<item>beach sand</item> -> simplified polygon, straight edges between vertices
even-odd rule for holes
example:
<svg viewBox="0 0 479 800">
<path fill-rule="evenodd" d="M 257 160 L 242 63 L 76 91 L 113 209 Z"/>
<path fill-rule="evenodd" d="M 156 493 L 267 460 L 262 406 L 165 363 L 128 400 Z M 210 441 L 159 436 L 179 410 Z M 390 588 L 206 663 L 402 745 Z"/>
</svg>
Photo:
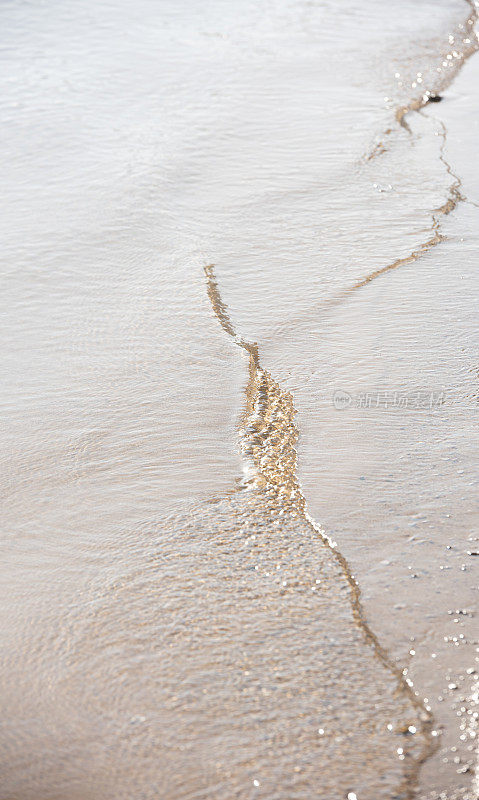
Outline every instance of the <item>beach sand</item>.
<svg viewBox="0 0 479 800">
<path fill-rule="evenodd" d="M 317 800 L 473 800 L 479 796 L 476 777 L 478 492 L 477 349 L 479 171 L 475 152 L 479 123 L 476 5 L 462 0 L 366 0 L 358 5 L 292 0 L 181 2 L 55 2 L 28 6 L 15 0 L 2 8 L 3 241 L 2 414 L 1 671 L 0 800 L 211 800 L 216 799 Z"/>
</svg>

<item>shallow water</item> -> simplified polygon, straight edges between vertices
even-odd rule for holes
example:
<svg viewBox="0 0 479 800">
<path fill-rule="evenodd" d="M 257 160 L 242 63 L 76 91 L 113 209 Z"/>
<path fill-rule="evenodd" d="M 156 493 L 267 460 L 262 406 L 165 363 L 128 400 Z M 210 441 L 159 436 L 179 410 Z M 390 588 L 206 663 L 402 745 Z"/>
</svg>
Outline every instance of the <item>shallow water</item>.
<svg viewBox="0 0 479 800">
<path fill-rule="evenodd" d="M 478 514 L 477 419 L 477 206 L 479 179 L 474 157 L 479 69 L 474 53 L 472 6 L 460 0 L 350 4 L 294 2 L 175 2 L 29 4 L 15 0 L 2 6 L 2 78 L 3 206 L 2 447 L 1 688 L 4 712 L 0 740 L 1 799 L 189 797 L 333 798 L 354 792 L 360 800 L 461 794 L 472 798 L 474 649 L 475 559 Z M 443 102 L 406 115 L 400 110 L 428 90 L 446 92 Z"/>
</svg>

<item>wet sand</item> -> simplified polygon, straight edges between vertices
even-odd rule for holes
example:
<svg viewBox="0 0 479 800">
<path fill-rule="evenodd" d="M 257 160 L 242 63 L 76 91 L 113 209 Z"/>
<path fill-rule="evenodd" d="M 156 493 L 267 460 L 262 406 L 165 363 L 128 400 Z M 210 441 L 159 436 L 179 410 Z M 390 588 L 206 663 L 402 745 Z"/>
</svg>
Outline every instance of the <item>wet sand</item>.
<svg viewBox="0 0 479 800">
<path fill-rule="evenodd" d="M 476 799 L 477 661 L 477 345 L 479 175 L 475 155 L 479 115 L 474 3 L 457 0 L 382 3 L 369 0 L 338 15 L 336 3 L 243 3 L 239 10 L 217 0 L 202 8 L 182 4 L 65 4 L 28 8 L 15 2 L 3 9 L 5 37 L 2 114 L 5 147 L 4 328 L 2 527 L 0 799 L 4 800 L 245 798 Z"/>
</svg>

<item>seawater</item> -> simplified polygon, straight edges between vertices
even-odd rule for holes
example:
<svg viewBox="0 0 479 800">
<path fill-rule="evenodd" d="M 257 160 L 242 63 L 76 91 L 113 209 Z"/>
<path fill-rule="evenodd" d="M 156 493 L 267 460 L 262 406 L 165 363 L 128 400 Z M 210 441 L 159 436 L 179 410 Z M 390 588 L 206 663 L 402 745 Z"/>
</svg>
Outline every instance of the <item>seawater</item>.
<svg viewBox="0 0 479 800">
<path fill-rule="evenodd" d="M 473 665 L 473 553 L 477 500 L 475 216 L 473 159 L 451 150 L 474 112 L 474 94 L 462 108 L 453 81 L 475 50 L 474 5 L 458 0 L 348 4 L 327 2 L 143 2 L 6 3 L 2 10 L 2 145 L 3 149 L 2 348 L 2 667 L 1 798 L 19 799 L 292 797 L 410 798 L 414 792 L 467 791 L 471 753 L 456 726 L 455 695 Z M 442 104 L 425 103 L 426 93 L 446 94 Z M 349 399 L 344 409 L 333 402 L 338 392 Z"/>
</svg>

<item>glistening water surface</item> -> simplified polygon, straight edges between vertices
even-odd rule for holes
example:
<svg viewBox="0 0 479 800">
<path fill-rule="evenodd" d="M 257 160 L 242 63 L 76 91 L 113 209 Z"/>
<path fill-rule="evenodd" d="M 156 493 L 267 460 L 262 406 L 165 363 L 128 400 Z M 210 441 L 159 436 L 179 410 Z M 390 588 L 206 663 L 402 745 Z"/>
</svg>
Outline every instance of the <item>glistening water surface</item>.
<svg viewBox="0 0 479 800">
<path fill-rule="evenodd" d="M 321 0 L 163 1 L 30 3 L 12 0 L 1 8 L 2 252 L 2 490 L 0 799 L 5 800 L 247 798 L 348 798 L 474 797 L 475 704 L 478 482 L 477 383 L 478 216 L 479 182 L 474 150 L 479 126 L 476 9 L 464 0 L 364 0 L 359 4 Z"/>
</svg>

